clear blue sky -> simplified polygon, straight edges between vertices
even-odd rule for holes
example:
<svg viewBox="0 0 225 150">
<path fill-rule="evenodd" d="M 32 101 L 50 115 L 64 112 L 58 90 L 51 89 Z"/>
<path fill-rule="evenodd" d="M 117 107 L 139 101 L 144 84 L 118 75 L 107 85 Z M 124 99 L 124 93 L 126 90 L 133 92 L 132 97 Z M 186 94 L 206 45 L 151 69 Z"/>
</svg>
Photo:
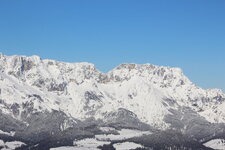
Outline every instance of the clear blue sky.
<svg viewBox="0 0 225 150">
<path fill-rule="evenodd" d="M 0 52 L 9 55 L 17 54 L 24 55 L 38 55 L 44 58 L 54 59 L 69 62 L 91 62 L 95 64 L 98 69 L 105 72 L 124 62 L 139 63 L 149 63 L 168 66 L 180 67 L 189 78 L 196 84 L 204 88 L 222 88 L 225 92 L 225 0 L 78 0 L 0 0 Z"/>
</svg>

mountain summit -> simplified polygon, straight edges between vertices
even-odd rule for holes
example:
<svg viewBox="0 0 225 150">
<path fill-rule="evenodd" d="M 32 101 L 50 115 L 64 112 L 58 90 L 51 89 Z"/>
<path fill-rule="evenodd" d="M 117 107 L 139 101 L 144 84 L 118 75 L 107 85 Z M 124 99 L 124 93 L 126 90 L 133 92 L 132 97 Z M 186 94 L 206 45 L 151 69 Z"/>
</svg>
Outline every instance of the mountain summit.
<svg viewBox="0 0 225 150">
<path fill-rule="evenodd" d="M 191 82 L 183 73 L 181 69 L 154 65 L 150 64 L 122 64 L 107 73 L 103 73 L 96 69 L 94 65 L 90 63 L 68 63 L 51 60 L 44 60 L 37 56 L 25 57 L 27 56 L 6 56 L 0 53 L 0 132 L 0 137 L 5 144 L 9 139 L 23 142 L 23 145 L 17 149 L 48 149 L 61 146 L 72 146 L 76 139 L 85 141 L 87 137 L 99 140 L 95 143 L 103 142 L 98 138 L 99 134 L 104 136 L 117 134 L 129 129 L 131 133 L 134 129 L 137 133 L 148 132 L 148 134 L 126 138 L 122 138 L 122 141 L 133 142 L 136 144 L 141 144 L 142 148 L 161 149 L 173 148 L 208 149 L 203 144 L 215 138 L 225 138 L 225 95 L 220 89 L 213 89 L 205 90 L 200 88 Z M 94 148 L 99 149 L 112 149 L 119 146 L 112 143 L 118 143 L 118 139 L 114 140 L 107 136 L 107 140 L 102 140 L 109 142 Z M 182 137 L 182 138 L 168 140 L 164 138 L 165 136 Z M 14 133 L 13 136 L 8 133 Z"/>
</svg>

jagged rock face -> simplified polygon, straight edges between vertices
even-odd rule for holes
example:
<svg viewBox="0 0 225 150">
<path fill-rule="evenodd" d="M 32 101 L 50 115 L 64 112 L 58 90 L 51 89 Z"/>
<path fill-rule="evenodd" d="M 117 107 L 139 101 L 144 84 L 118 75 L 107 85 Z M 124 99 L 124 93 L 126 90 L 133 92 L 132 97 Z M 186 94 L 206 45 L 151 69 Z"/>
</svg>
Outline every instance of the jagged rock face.
<svg viewBox="0 0 225 150">
<path fill-rule="evenodd" d="M 176 129 L 191 137 L 197 129 L 201 129 L 205 133 L 199 133 L 195 138 L 201 140 L 206 136 L 215 133 L 224 132 L 225 114 L 225 94 L 219 89 L 203 90 L 195 85 L 182 73 L 181 69 L 145 64 L 141 65 L 137 64 L 123 64 L 110 71 L 107 73 L 103 73 L 97 70 L 93 64 L 87 63 L 67 63 L 50 60 L 43 60 L 37 56 L 28 57 L 24 56 L 10 56 L 0 55 L 0 105 L 1 113 L 11 117 L 28 127 L 31 134 L 34 132 L 31 125 L 35 122 L 35 118 L 40 121 L 40 124 L 52 113 L 61 118 L 51 131 L 56 132 L 60 132 L 68 126 L 72 128 L 77 125 L 70 119 L 80 120 L 82 123 L 91 118 L 92 123 L 96 124 L 121 126 L 149 130 L 155 129 L 159 130 Z M 193 125 L 193 119 L 197 123 L 196 127 L 189 127 Z M 207 128 L 211 128 L 210 132 L 206 132 Z M 59 115 L 61 111 L 64 115 Z M 48 136 L 52 135 L 48 131 Z M 178 121 L 177 118 L 183 118 Z"/>
</svg>

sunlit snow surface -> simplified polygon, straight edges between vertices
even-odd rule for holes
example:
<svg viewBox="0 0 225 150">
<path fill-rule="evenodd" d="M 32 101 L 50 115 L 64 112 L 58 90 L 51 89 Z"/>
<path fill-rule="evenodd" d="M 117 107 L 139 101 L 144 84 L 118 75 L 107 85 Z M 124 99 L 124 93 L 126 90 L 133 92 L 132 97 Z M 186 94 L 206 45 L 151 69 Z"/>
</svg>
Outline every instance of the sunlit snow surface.
<svg viewBox="0 0 225 150">
<path fill-rule="evenodd" d="M 214 139 L 212 140 L 211 140 L 203 144 L 204 145 L 207 147 L 217 150 L 225 150 L 225 140 L 223 139 Z"/>
<path fill-rule="evenodd" d="M 13 117 L 18 120 L 22 121 L 22 112 L 27 112 L 23 104 L 32 102 L 32 113 L 41 112 L 41 113 L 50 112 L 54 110 L 61 111 L 67 115 L 82 121 L 92 117 L 97 120 L 101 120 L 107 122 L 120 120 L 125 114 L 129 119 L 134 119 L 152 126 L 157 129 L 165 130 L 171 127 L 164 119 L 167 115 L 172 115 L 170 110 L 176 110 L 180 108 L 187 107 L 194 111 L 198 115 L 202 116 L 208 121 L 214 123 L 225 123 L 225 95 L 222 91 L 217 89 L 205 90 L 200 88 L 195 85 L 182 73 L 181 69 L 145 64 L 141 65 L 137 64 L 122 64 L 107 73 L 103 73 L 97 70 L 93 64 L 87 63 L 67 63 L 50 60 L 44 60 L 36 56 L 29 57 L 21 56 L 7 56 L 0 54 L 0 109 L 2 113 Z M 103 128 L 105 134 L 97 135 L 91 140 L 85 139 L 82 141 L 75 141 L 76 146 L 72 146 L 73 149 L 77 147 L 79 142 L 94 142 L 90 144 L 95 149 L 99 141 L 121 140 L 150 133 L 143 131 L 139 131 L 124 129 L 117 131 L 120 135 L 113 135 L 110 128 Z M 13 104 L 20 106 L 15 109 L 19 113 L 14 116 Z M 71 127 L 66 121 L 61 130 Z M 131 112 L 127 114 L 119 113 L 121 109 Z M 3 134 L 14 136 L 11 133 L 0 131 Z M 77 148 L 81 149 L 81 145 Z"/>
<path fill-rule="evenodd" d="M 163 105 L 166 99 L 175 100 L 179 106 L 190 107 L 196 109 L 197 113 L 210 122 L 217 123 L 225 123 L 225 102 L 217 103 L 216 97 L 220 96 L 224 99 L 225 95 L 221 90 L 214 89 L 210 90 L 203 90 L 195 85 L 182 73 L 181 69 L 145 64 L 141 65 L 137 64 L 123 64 L 106 73 L 102 73 L 95 68 L 94 64 L 86 63 L 67 63 L 50 60 L 44 60 L 37 56 L 28 57 L 22 56 L 7 56 L 0 54 L 0 77 L 1 99 L 5 101 L 0 106 L 3 113 L 8 114 L 13 113 L 6 106 L 16 103 L 20 105 L 28 101 L 33 101 L 35 111 L 43 111 L 60 110 L 68 115 L 80 120 L 85 120 L 86 118 L 93 117 L 96 119 L 104 119 L 105 115 L 116 111 L 120 108 L 126 109 L 136 114 L 138 119 L 143 122 L 160 129 L 166 129 L 170 126 L 163 120 L 164 116 L 169 114 L 168 110 L 171 106 L 167 108 Z M 88 90 L 98 97 L 99 100 L 91 101 L 86 101 L 85 94 Z M 55 86 L 65 84 L 66 88 L 60 91 L 49 90 L 50 84 Z M 21 71 L 21 66 L 25 65 L 25 62 L 32 64 L 28 70 Z M 43 100 L 43 102 L 39 102 L 33 95 L 39 95 Z M 195 100 L 198 107 L 191 106 Z M 204 100 L 210 100 L 206 106 Z M 88 107 L 87 111 L 84 111 L 84 107 Z M 21 115 L 17 115 L 17 119 L 20 119 Z M 38 84 L 43 81 L 46 84 Z M 19 112 L 23 111 L 21 106 Z M 27 95 L 31 95 L 30 99 Z M 202 111 L 198 112 L 199 108 Z M 88 112 L 94 112 L 93 114 Z"/>
<path fill-rule="evenodd" d="M 4 147 L 0 150 L 15 150 L 13 149 L 18 148 L 22 146 L 22 145 L 26 145 L 22 142 L 18 141 L 5 142 L 1 140 L 0 141 L 0 147 Z"/>
</svg>

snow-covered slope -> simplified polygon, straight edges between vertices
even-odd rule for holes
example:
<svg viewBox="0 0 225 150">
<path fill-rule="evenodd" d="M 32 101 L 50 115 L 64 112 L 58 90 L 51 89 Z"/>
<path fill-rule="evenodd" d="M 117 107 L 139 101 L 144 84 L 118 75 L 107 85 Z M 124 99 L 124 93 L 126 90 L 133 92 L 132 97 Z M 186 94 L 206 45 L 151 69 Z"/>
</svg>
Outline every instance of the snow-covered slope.
<svg viewBox="0 0 225 150">
<path fill-rule="evenodd" d="M 92 117 L 106 121 L 109 119 L 110 114 L 118 112 L 120 108 L 131 111 L 141 121 L 157 128 L 162 129 L 167 129 L 170 125 L 163 120 L 166 115 L 171 114 L 170 109 L 176 110 L 180 107 L 189 107 L 210 122 L 215 123 L 225 123 L 225 95 L 221 90 L 215 89 L 205 90 L 200 88 L 195 85 L 182 73 L 181 69 L 160 66 L 156 66 L 151 64 L 122 64 L 107 73 L 103 73 L 97 70 L 93 64 L 87 63 L 67 63 L 50 60 L 43 60 L 37 56 L 25 57 L 27 56 L 7 56 L 0 54 L 0 107 L 2 111 L 7 114 L 11 114 L 15 119 L 22 120 L 30 113 L 57 110 L 63 111 L 67 115 L 80 120 L 84 120 Z"/>
</svg>

